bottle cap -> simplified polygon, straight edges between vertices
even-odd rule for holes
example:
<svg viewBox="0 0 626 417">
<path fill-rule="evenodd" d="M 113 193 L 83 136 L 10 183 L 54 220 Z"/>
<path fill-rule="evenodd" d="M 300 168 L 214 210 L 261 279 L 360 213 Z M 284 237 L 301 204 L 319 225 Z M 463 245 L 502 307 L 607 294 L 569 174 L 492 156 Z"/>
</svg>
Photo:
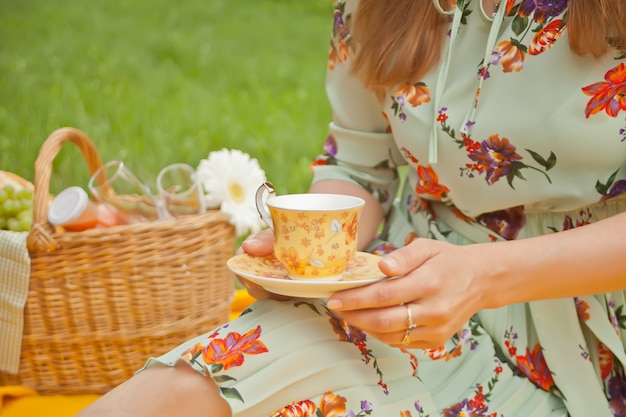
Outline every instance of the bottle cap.
<svg viewBox="0 0 626 417">
<path fill-rule="evenodd" d="M 71 222 L 79 218 L 88 206 L 88 196 L 86 191 L 80 187 L 76 186 L 73 186 L 65 189 L 56 196 L 49 207 L 48 214 L 48 219 L 51 224 L 60 226 Z"/>
</svg>

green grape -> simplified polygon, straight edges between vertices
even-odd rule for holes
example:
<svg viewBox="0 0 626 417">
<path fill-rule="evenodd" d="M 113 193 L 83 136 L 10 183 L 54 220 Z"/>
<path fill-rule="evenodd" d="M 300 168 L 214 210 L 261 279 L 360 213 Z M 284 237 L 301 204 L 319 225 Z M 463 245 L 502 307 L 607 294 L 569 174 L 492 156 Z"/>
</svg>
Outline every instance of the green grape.
<svg viewBox="0 0 626 417">
<path fill-rule="evenodd" d="M 33 192 L 31 189 L 27 188 L 21 188 L 23 189 L 18 190 L 15 195 L 16 198 L 22 200 L 30 200 L 32 201 L 33 196 Z"/>
<path fill-rule="evenodd" d="M 0 230 L 8 230 L 18 232 L 29 231 L 32 224 L 33 191 L 29 189 L 16 189 L 10 185 L 6 185 L 0 189 Z"/>
<path fill-rule="evenodd" d="M 8 199 L 4 201 L 3 206 L 3 211 L 8 215 L 14 214 L 16 211 L 16 207 L 15 200 L 9 199 Z"/>
<path fill-rule="evenodd" d="M 17 220 L 19 221 L 22 231 L 26 231 L 30 230 L 32 223 L 33 216 L 32 214 L 32 210 L 24 210 L 17 214 Z"/>
<path fill-rule="evenodd" d="M 23 210 L 27 210 L 32 208 L 33 206 L 33 200 L 31 199 L 21 199 L 20 202 L 23 209 Z"/>
<path fill-rule="evenodd" d="M 15 194 L 16 190 L 15 189 L 12 185 L 5 185 L 3 189 L 4 189 L 8 198 L 12 198 Z"/>
<path fill-rule="evenodd" d="M 20 223 L 16 218 L 12 217 L 10 217 L 7 221 L 7 226 L 8 230 L 17 232 L 22 231 L 22 227 Z"/>
</svg>

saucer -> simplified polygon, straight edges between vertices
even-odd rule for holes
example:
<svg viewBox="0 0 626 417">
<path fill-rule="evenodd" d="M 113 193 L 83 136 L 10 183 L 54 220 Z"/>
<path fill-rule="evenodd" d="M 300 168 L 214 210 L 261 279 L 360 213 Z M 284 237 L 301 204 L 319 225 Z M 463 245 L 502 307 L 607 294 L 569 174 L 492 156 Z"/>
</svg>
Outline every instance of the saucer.
<svg viewBox="0 0 626 417">
<path fill-rule="evenodd" d="M 349 264 L 341 279 L 336 281 L 326 281 L 322 279 L 294 280 L 290 278 L 284 266 L 277 260 L 273 254 L 261 257 L 243 254 L 232 257 L 227 262 L 228 268 L 235 274 L 246 278 L 272 293 L 301 298 L 327 298 L 335 292 L 366 285 L 386 278 L 385 274 L 381 272 L 377 265 L 381 257 L 377 255 L 364 252 L 357 252 L 355 259 Z"/>
</svg>

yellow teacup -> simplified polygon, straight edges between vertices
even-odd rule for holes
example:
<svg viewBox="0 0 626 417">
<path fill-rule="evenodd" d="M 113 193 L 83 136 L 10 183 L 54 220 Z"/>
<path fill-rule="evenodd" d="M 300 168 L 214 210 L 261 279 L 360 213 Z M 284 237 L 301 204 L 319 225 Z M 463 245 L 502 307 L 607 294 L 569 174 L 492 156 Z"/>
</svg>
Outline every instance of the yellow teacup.
<svg viewBox="0 0 626 417">
<path fill-rule="evenodd" d="M 261 217 L 273 231 L 275 256 L 286 268 L 290 278 L 304 280 L 316 279 L 331 281 L 340 280 L 348 264 L 356 257 L 358 223 L 365 201 L 358 197 L 336 194 L 290 194 L 277 196 L 271 183 L 266 182 L 257 190 L 256 197 L 257 209 Z"/>
</svg>

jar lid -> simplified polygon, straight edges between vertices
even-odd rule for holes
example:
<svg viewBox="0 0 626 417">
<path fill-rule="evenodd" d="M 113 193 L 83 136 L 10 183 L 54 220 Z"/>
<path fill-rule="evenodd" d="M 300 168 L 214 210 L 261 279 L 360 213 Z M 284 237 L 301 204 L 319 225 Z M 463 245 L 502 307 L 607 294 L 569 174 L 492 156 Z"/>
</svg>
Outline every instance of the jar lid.
<svg viewBox="0 0 626 417">
<path fill-rule="evenodd" d="M 88 203 L 88 196 L 86 191 L 80 187 L 76 186 L 72 186 L 61 191 L 53 200 L 49 207 L 48 214 L 48 220 L 51 224 L 61 226 L 71 222 L 79 218 L 86 208 Z"/>
</svg>

